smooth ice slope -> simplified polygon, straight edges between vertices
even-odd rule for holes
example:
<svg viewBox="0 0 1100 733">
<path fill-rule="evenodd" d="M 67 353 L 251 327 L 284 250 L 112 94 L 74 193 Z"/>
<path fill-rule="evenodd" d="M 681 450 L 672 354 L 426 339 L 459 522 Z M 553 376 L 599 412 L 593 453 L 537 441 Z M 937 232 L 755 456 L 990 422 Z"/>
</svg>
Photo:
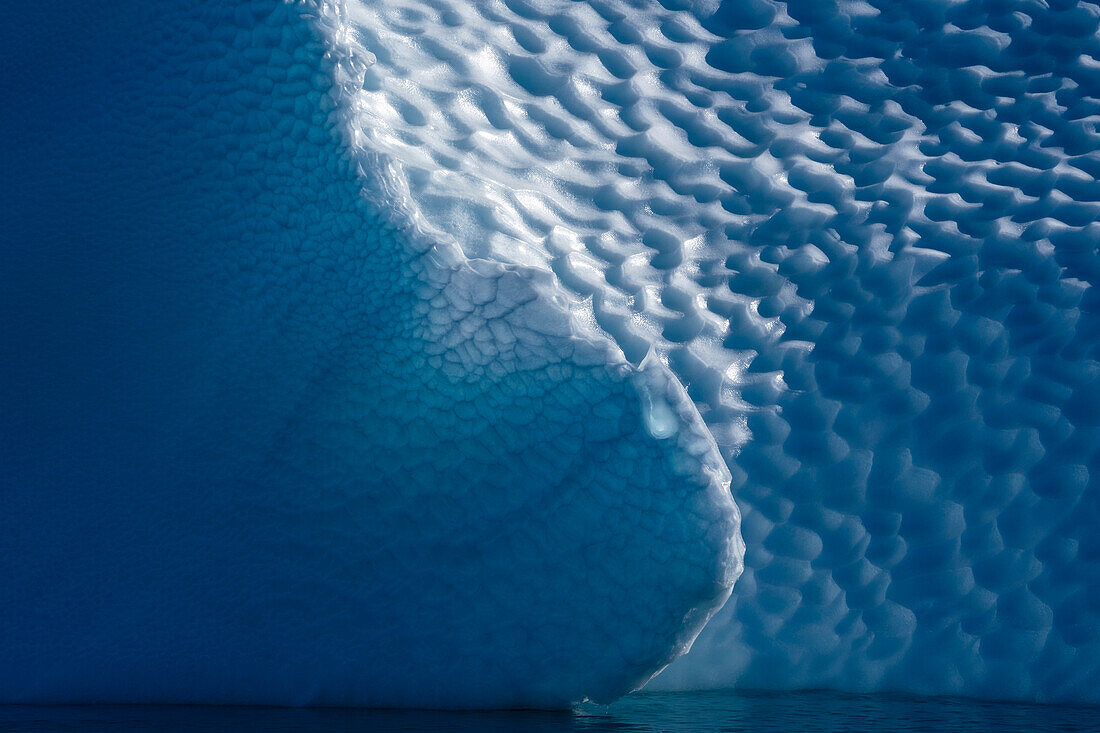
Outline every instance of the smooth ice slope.
<svg viewBox="0 0 1100 733">
<path fill-rule="evenodd" d="M 113 4 L 31 3 L 7 13 L 1 40 L 6 108 L 0 298 L 0 702 L 204 702 L 470 707 L 567 705 L 586 697 L 607 701 L 637 686 L 680 653 L 726 597 L 741 565 L 738 519 L 721 456 L 681 387 L 657 360 L 632 367 L 610 340 L 572 317 L 551 274 L 465 257 L 455 245 L 417 229 L 386 200 L 362 195 L 379 187 L 368 157 L 350 149 L 341 85 L 360 67 L 307 20 L 312 8 L 273 1 L 167 3 L 125 0 Z"/>
<path fill-rule="evenodd" d="M 1100 12 L 1094 3 L 984 0 L 730 0 L 720 3 L 533 0 L 353 2 L 321 8 L 334 45 L 365 50 L 362 82 L 346 89 L 347 120 L 361 154 L 387 163 L 385 184 L 423 229 L 452 235 L 468 255 L 543 269 L 572 294 L 576 317 L 596 324 L 637 364 L 652 350 L 683 382 L 727 459 L 744 519 L 746 570 L 731 600 L 686 656 L 654 681 L 660 686 L 836 687 L 1046 699 L 1100 700 L 1100 505 L 1092 478 L 1100 464 L 1100 325 L 1097 294 L 1100 199 Z"/>
</svg>

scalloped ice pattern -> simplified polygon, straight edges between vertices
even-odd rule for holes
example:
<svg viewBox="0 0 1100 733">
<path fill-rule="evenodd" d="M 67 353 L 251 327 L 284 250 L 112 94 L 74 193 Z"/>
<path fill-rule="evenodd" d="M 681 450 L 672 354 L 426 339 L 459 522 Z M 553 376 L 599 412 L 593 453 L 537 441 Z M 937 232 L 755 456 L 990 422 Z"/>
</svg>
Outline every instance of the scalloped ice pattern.
<svg viewBox="0 0 1100 733">
<path fill-rule="evenodd" d="M 722 456 L 681 386 L 657 359 L 632 366 L 606 337 L 574 317 L 554 276 L 525 265 L 473 259 L 362 192 L 378 184 L 369 158 L 349 154 L 340 86 L 357 61 L 327 44 L 307 8 L 273 0 L 160 3 L 120 0 L 108 9 L 77 2 L 35 3 L 7 11 L 0 46 L 5 63 L 5 192 L 0 201 L 5 263 L 0 270 L 0 589 L 0 702 L 236 703 L 445 707 L 564 707 L 585 697 L 606 702 L 638 686 L 682 652 L 728 595 L 742 565 L 738 517 Z"/>
<path fill-rule="evenodd" d="M 357 62 L 344 78 L 349 134 L 359 154 L 387 171 L 380 183 L 423 231 L 454 240 L 468 256 L 551 272 L 578 317 L 608 334 L 633 364 L 653 353 L 683 383 L 725 456 L 743 517 L 746 569 L 731 599 L 686 655 L 652 683 L 663 688 L 744 687 L 890 689 L 1014 698 L 1100 700 L 1100 493 L 1092 481 L 1100 447 L 1100 257 L 1100 133 L 1100 12 L 1095 3 L 985 0 L 728 0 L 718 3 L 537 0 L 354 0 L 322 9 L 331 43 Z"/>
</svg>

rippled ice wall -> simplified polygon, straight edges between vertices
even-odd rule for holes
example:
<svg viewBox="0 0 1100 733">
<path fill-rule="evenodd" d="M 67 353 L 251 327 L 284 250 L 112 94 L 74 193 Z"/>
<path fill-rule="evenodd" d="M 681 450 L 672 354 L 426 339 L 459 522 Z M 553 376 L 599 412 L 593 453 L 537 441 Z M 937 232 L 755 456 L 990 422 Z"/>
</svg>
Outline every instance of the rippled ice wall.
<svg viewBox="0 0 1100 733">
<path fill-rule="evenodd" d="M 595 323 L 636 364 L 652 353 L 681 380 L 726 457 L 743 520 L 747 567 L 724 611 L 708 626 L 692 652 L 653 682 L 665 688 L 724 686 L 881 688 L 1046 699 L 1098 699 L 1097 490 L 1090 483 L 1099 444 L 1098 271 L 1100 56 L 1097 6 L 1076 2 L 741 0 L 720 3 L 515 0 L 476 2 L 349 2 L 332 36 L 362 62 L 348 90 L 354 145 L 388 167 L 385 185 L 423 229 L 455 240 L 468 255 L 551 271 L 581 318 Z"/>
<path fill-rule="evenodd" d="M 1089 486 L 1100 440 L 1096 310 L 1100 48 L 1096 6 L 1048 2 L 571 2 L 544 0 L 151 3 L 120 0 L 108 12 L 68 1 L 20 8 L 0 32 L 5 65 L 7 187 L 0 201 L 4 264 L 0 271 L 0 487 L 0 699 L 10 701 L 170 701 L 546 707 L 625 693 L 681 654 L 734 587 L 732 597 L 685 655 L 654 681 L 661 686 L 841 687 L 1051 699 L 1098 700 L 1097 491 Z"/>
<path fill-rule="evenodd" d="M 0 46 L 11 61 L 4 83 L 12 118 L 4 130 L 3 262 L 0 282 L 0 702 L 138 702 L 561 708 L 586 697 L 608 701 L 640 685 L 681 652 L 731 593 L 743 552 L 727 468 L 683 388 L 657 359 L 633 367 L 606 337 L 573 317 L 550 276 L 522 267 L 468 259 L 450 242 L 430 238 L 362 190 L 378 173 L 348 151 L 336 73 L 355 64 L 325 43 L 304 7 L 271 0 L 165 4 L 126 0 L 108 8 L 80 3 L 31 4 L 10 14 Z"/>
</svg>

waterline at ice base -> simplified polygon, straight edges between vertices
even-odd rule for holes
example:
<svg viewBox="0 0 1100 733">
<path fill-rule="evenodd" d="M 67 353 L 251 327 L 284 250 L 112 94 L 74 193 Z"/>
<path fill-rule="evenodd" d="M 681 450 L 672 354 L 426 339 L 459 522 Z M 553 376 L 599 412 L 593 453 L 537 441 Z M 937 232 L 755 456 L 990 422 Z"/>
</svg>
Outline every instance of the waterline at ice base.
<svg viewBox="0 0 1100 733">
<path fill-rule="evenodd" d="M 1097 705 L 1100 697 L 1100 378 L 1100 6 L 1088 2 L 945 0 L 295 0 L 120 0 L 109 9 L 64 1 L 12 9 L 0 34 L 4 93 L 0 276 L 0 703 L 174 703 L 555 710 L 647 691 L 825 690 Z"/>
</svg>

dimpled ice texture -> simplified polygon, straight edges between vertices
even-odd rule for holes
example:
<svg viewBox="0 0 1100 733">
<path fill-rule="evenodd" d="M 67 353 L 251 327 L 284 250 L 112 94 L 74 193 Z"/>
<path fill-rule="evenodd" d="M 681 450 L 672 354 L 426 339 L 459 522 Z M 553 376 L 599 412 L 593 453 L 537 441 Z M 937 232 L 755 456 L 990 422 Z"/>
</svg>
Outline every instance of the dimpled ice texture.
<svg viewBox="0 0 1100 733">
<path fill-rule="evenodd" d="M 1100 702 L 1100 503 L 1091 479 L 1100 447 L 1100 258 L 1100 45 L 1096 4 L 1061 0 L 633 0 L 333 0 L 184 3 L 171 12 L 126 0 L 108 18 L 84 6 L 31 8 L 4 52 L 14 59 L 15 170 L 2 219 L 14 245 L 0 272 L 6 350 L 0 356 L 6 503 L 0 515 L 0 691 L 6 699 L 303 702 L 448 706 L 563 705 L 585 696 L 605 700 L 638 685 L 683 651 L 738 578 L 729 602 L 651 687 L 834 688 Z"/>
<path fill-rule="evenodd" d="M 1100 206 L 1100 10 L 1095 3 L 985 0 L 575 1 L 349 0 L 332 37 L 364 58 L 360 81 L 348 88 L 349 123 L 358 146 L 385 163 L 385 179 L 426 231 L 447 232 L 469 256 L 545 269 L 572 296 L 575 313 L 607 333 L 634 364 L 653 354 L 676 373 L 728 461 L 743 522 L 746 569 L 729 602 L 684 657 L 651 683 L 657 688 L 742 687 L 881 689 L 1048 700 L 1100 700 L 1100 493 L 1091 481 L 1100 449 L 1099 278 Z"/>
</svg>

